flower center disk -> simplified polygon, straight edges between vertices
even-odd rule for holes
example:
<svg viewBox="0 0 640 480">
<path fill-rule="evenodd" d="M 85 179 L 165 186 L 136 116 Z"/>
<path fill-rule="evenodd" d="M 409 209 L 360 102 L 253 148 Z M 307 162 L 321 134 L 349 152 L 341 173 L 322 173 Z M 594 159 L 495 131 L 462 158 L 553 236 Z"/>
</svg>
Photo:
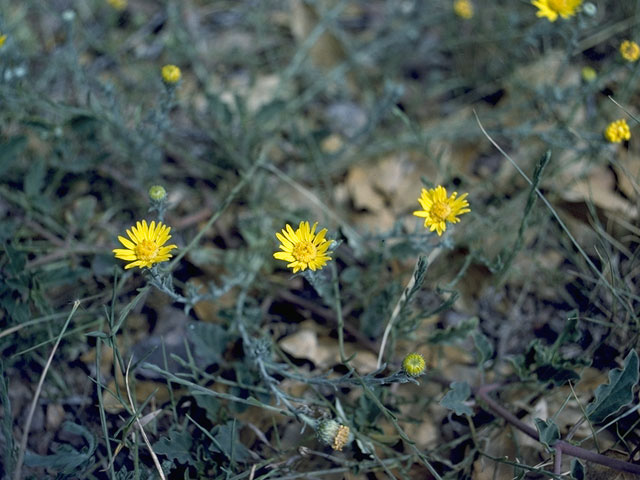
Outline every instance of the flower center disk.
<svg viewBox="0 0 640 480">
<path fill-rule="evenodd" d="M 158 246 L 154 241 L 144 240 L 136 246 L 136 256 L 141 260 L 147 261 L 152 259 L 156 257 L 158 250 Z"/>
<path fill-rule="evenodd" d="M 301 262 L 308 263 L 316 257 L 316 248 L 314 244 L 310 242 L 303 241 L 295 245 L 292 250 L 292 255 L 296 260 Z"/>
<path fill-rule="evenodd" d="M 558 13 L 562 13 L 566 11 L 568 9 L 566 0 L 549 0 L 548 3 L 550 9 Z"/>
<path fill-rule="evenodd" d="M 437 202 L 433 204 L 431 211 L 432 216 L 440 220 L 445 220 L 449 216 L 451 212 L 451 208 L 449 204 L 444 202 Z"/>
</svg>

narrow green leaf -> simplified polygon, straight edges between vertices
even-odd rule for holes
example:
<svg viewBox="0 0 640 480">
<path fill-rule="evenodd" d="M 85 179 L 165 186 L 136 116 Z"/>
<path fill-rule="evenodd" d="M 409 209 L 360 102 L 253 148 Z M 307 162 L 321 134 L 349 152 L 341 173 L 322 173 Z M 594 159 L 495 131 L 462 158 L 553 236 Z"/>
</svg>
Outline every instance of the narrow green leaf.
<svg viewBox="0 0 640 480">
<path fill-rule="evenodd" d="M 451 390 L 446 393 L 442 400 L 440 401 L 440 405 L 453 411 L 458 415 L 472 415 L 472 411 L 470 407 L 464 403 L 469 397 L 471 393 L 470 386 L 465 382 L 453 382 L 450 384 Z"/>
<path fill-rule="evenodd" d="M 623 369 L 614 369 L 609 372 L 609 383 L 601 385 L 596 389 L 594 399 L 586 408 L 586 412 L 589 420 L 595 423 L 603 422 L 608 417 L 614 414 L 633 400 L 633 389 L 638 382 L 638 356 L 635 350 L 631 350 L 625 359 Z"/>
<path fill-rule="evenodd" d="M 477 331 L 472 334 L 478 358 L 478 365 L 481 367 L 489 360 L 492 358 L 494 351 L 493 345 L 487 336 L 480 332 Z"/>
<path fill-rule="evenodd" d="M 476 329 L 478 325 L 478 317 L 472 317 L 466 320 L 465 320 L 458 325 L 450 327 L 444 330 L 438 331 L 433 334 L 428 338 L 428 342 L 434 344 L 445 344 L 464 339 Z"/>
<path fill-rule="evenodd" d="M 106 339 L 110 338 L 110 335 L 104 332 L 98 331 L 93 331 L 86 333 L 85 336 Z"/>
<path fill-rule="evenodd" d="M 15 136 L 5 143 L 0 144 L 0 176 L 5 174 L 12 166 L 27 145 L 27 140 L 26 136 Z"/>
<path fill-rule="evenodd" d="M 28 197 L 34 197 L 38 195 L 42 189 L 44 184 L 46 173 L 46 165 L 43 159 L 39 159 L 32 163 L 24 178 L 23 183 L 24 191 Z"/>
</svg>

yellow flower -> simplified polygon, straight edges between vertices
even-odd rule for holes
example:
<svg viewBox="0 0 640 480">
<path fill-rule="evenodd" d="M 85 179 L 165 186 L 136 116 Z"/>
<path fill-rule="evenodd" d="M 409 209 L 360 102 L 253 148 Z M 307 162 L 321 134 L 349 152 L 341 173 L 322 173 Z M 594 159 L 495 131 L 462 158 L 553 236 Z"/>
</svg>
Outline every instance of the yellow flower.
<svg viewBox="0 0 640 480">
<path fill-rule="evenodd" d="M 7 37 L 7 35 L 5 34 L 0 34 L 0 48 L 2 48 L 6 41 Z"/>
<path fill-rule="evenodd" d="M 619 49 L 621 54 L 624 59 L 630 62 L 636 62 L 640 57 L 640 47 L 637 43 L 633 41 L 626 40 L 621 43 Z"/>
<path fill-rule="evenodd" d="M 447 198 L 447 191 L 443 186 L 438 186 L 434 189 L 422 189 L 421 196 L 418 201 L 424 210 L 413 211 L 413 215 L 425 218 L 424 226 L 432 231 L 436 231 L 439 237 L 446 229 L 446 222 L 455 223 L 459 222 L 458 216 L 462 214 L 470 212 L 468 201 L 466 199 L 467 193 L 464 194 L 457 198 L 457 192 L 453 192 L 451 196 Z"/>
<path fill-rule="evenodd" d="M 416 377 L 421 375 L 425 372 L 426 364 L 424 358 L 421 354 L 417 353 L 411 353 L 406 356 L 403 360 L 402 365 L 402 369 L 405 374 L 412 377 Z"/>
<path fill-rule="evenodd" d="M 163 66 L 161 71 L 162 77 L 164 82 L 168 84 L 176 84 L 180 80 L 181 76 L 181 71 L 178 66 L 173 65 L 169 64 Z"/>
<path fill-rule="evenodd" d="M 275 234 L 278 239 L 281 243 L 279 247 L 282 251 L 275 252 L 273 256 L 277 259 L 290 262 L 287 267 L 292 268 L 294 273 L 309 268 L 314 271 L 322 268 L 331 257 L 327 255 L 333 252 L 326 252 L 332 242 L 324 239 L 327 229 L 323 229 L 316 234 L 315 232 L 317 221 L 310 229 L 309 222 L 305 221 L 300 223 L 298 228 L 295 232 L 288 223 L 281 233 Z"/>
<path fill-rule="evenodd" d="M 468 0 L 455 0 L 453 4 L 453 9 L 455 14 L 464 19 L 469 19 L 473 17 L 474 13 L 473 4 Z"/>
<path fill-rule="evenodd" d="M 110 6 L 116 10 L 121 11 L 127 8 L 127 0 L 107 0 L 107 2 Z"/>
<path fill-rule="evenodd" d="M 119 241 L 127 248 L 123 249 L 113 249 L 116 258 L 132 262 L 125 266 L 125 269 L 136 267 L 143 268 L 150 268 L 153 264 L 166 261 L 172 257 L 171 250 L 178 247 L 174 245 L 163 246 L 171 237 L 169 234 L 171 228 L 158 222 L 157 227 L 154 220 L 148 226 L 146 220 L 142 220 L 142 222 L 139 221 L 126 232 L 130 239 L 118 236 Z"/>
<path fill-rule="evenodd" d="M 575 15 L 583 0 L 532 0 L 533 5 L 538 8 L 537 17 L 547 17 L 551 22 L 555 22 L 560 15 L 564 20 Z"/>
<path fill-rule="evenodd" d="M 605 130 L 604 135 L 607 140 L 612 143 L 619 143 L 625 140 L 629 140 L 631 136 L 629 127 L 625 119 L 620 119 L 609 124 Z"/>
</svg>

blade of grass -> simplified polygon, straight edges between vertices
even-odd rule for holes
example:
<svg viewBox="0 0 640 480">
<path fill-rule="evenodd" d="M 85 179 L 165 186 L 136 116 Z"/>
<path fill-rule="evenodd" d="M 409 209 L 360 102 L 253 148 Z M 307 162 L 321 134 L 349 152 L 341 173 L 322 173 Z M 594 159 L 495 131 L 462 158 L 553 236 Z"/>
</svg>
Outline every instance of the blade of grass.
<svg viewBox="0 0 640 480">
<path fill-rule="evenodd" d="M 29 410 L 23 431 L 17 459 L 16 468 L 14 472 L 14 480 L 20 480 L 22 477 L 22 466 L 26 450 L 30 427 L 32 422 L 39 397 L 41 393 L 43 384 L 52 361 L 55 354 L 67 328 L 76 311 L 80 305 L 80 301 L 76 300 L 73 307 L 66 320 L 62 328 L 52 349 L 39 381 L 32 401 Z"/>
</svg>

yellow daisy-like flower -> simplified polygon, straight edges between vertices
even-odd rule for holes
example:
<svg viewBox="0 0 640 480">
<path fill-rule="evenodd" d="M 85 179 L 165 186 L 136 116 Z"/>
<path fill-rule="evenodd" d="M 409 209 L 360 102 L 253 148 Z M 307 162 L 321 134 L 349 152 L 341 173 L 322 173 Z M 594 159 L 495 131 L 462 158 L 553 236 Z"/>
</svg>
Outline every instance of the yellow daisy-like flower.
<svg viewBox="0 0 640 480">
<path fill-rule="evenodd" d="M 604 135 L 607 140 L 612 143 L 619 143 L 625 140 L 629 140 L 631 137 L 630 129 L 625 119 L 619 119 L 609 124 L 605 130 Z"/>
<path fill-rule="evenodd" d="M 278 239 L 281 243 L 279 247 L 282 251 L 275 252 L 273 256 L 277 259 L 289 262 L 287 267 L 292 268 L 294 273 L 305 270 L 309 268 L 314 271 L 322 268 L 331 257 L 327 255 L 333 252 L 326 252 L 332 242 L 324 239 L 328 229 L 323 229 L 316 234 L 315 232 L 317 221 L 311 228 L 308 221 L 304 221 L 299 224 L 298 230 L 294 230 L 288 223 L 281 233 L 275 234 Z"/>
<path fill-rule="evenodd" d="M 118 236 L 119 241 L 127 248 L 123 249 L 113 249 L 116 258 L 132 262 L 125 266 L 125 269 L 136 267 L 145 268 L 150 268 L 153 264 L 166 261 L 173 256 L 169 253 L 178 246 L 174 245 L 163 246 L 171 237 L 170 232 L 171 228 L 159 222 L 152 221 L 148 226 L 146 220 L 136 222 L 136 226 L 132 226 L 130 230 L 126 230 L 129 239 L 122 236 Z"/>
<path fill-rule="evenodd" d="M 180 80 L 181 76 L 181 72 L 180 68 L 174 65 L 169 64 L 163 66 L 161 72 L 162 77 L 164 82 L 168 84 L 176 84 Z"/>
<path fill-rule="evenodd" d="M 621 54 L 623 58 L 629 62 L 633 62 L 637 61 L 640 57 L 640 47 L 637 43 L 633 41 L 626 40 L 621 43 L 619 49 Z"/>
<path fill-rule="evenodd" d="M 0 48 L 2 48 L 6 41 L 7 37 L 7 35 L 5 34 L 0 34 Z"/>
<path fill-rule="evenodd" d="M 455 0 L 453 4 L 453 10 L 456 15 L 464 19 L 471 19 L 474 14 L 473 4 L 468 0 Z"/>
<path fill-rule="evenodd" d="M 107 2 L 110 6 L 116 10 L 121 11 L 125 9 L 126 9 L 128 3 L 127 0 L 107 0 Z"/>
<path fill-rule="evenodd" d="M 446 222 L 455 223 L 459 222 L 459 215 L 470 212 L 469 204 L 466 198 L 468 194 L 466 193 L 457 198 L 457 192 L 453 192 L 451 196 L 447 198 L 447 192 L 445 188 L 438 185 L 435 189 L 422 189 L 421 196 L 418 201 L 424 210 L 413 211 L 413 215 L 425 218 L 424 226 L 432 231 L 436 231 L 439 237 L 446 229 Z"/>
<path fill-rule="evenodd" d="M 551 22 L 555 22 L 560 15 L 564 20 L 575 15 L 583 0 L 532 0 L 533 5 L 538 8 L 537 17 L 547 17 Z"/>
<path fill-rule="evenodd" d="M 411 377 L 416 377 L 421 375 L 425 372 L 426 364 L 424 358 L 421 354 L 417 353 L 411 353 L 406 356 L 403 360 L 402 365 L 402 369 L 405 374 Z"/>
</svg>

